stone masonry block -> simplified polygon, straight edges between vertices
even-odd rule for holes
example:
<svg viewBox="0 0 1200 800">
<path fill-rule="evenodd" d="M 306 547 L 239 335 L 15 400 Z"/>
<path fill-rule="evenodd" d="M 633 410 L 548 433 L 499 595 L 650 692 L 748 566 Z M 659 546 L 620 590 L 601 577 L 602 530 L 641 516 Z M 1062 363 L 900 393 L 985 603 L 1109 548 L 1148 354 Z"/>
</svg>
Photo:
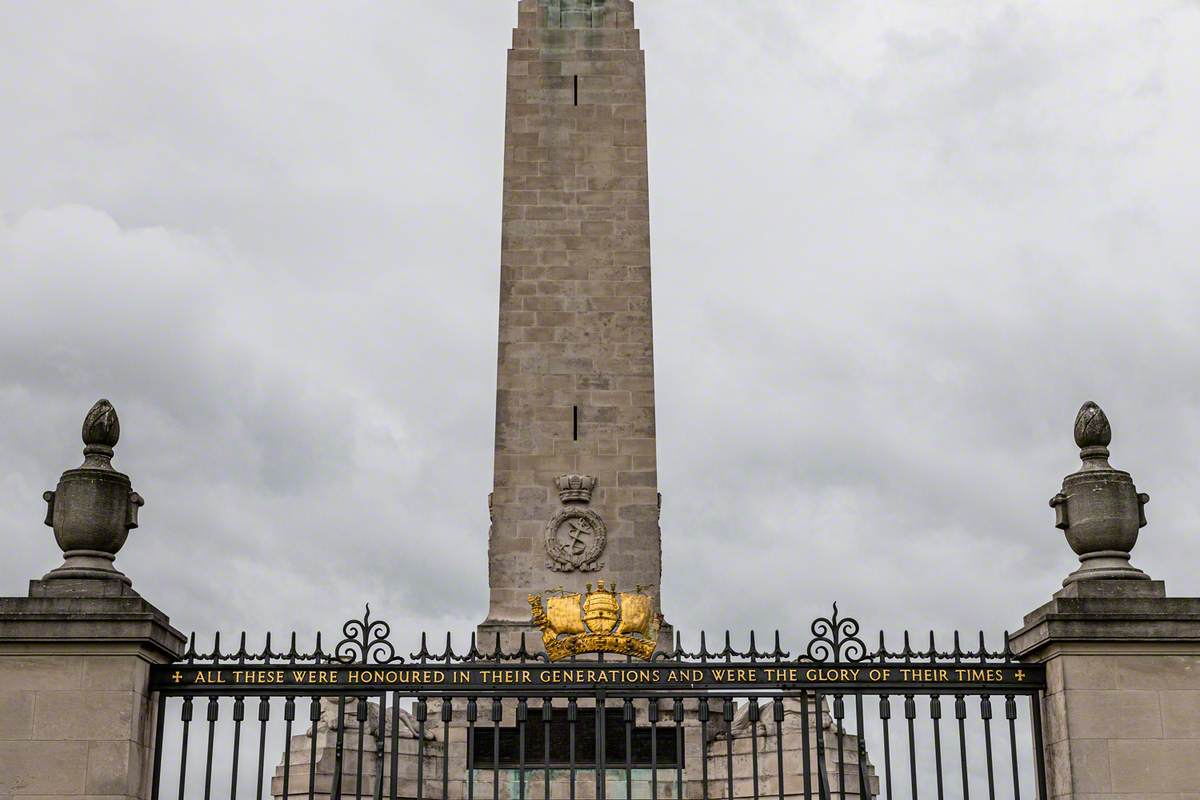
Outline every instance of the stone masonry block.
<svg viewBox="0 0 1200 800">
<path fill-rule="evenodd" d="M 1177 690 L 1193 690 L 1200 689 L 1200 655 L 1144 655 L 1123 657 L 1115 662 L 1117 688 L 1125 688 Z"/>
<path fill-rule="evenodd" d="M 81 687 L 86 690 L 126 690 L 146 695 L 149 681 L 149 668 L 144 662 L 124 656 L 91 656 L 84 661 Z"/>
<path fill-rule="evenodd" d="M 35 708 L 33 738 L 51 740 L 74 740 L 82 737 L 81 732 L 86 732 L 87 738 L 99 740 L 132 740 L 137 738 L 133 710 L 141 704 L 132 692 L 86 691 L 50 691 L 38 693 Z"/>
<path fill-rule="evenodd" d="M 0 741 L 0 794 L 43 795 L 82 795 L 85 791 L 88 743 L 83 741 Z"/>
<path fill-rule="evenodd" d="M 1200 690 L 1194 691 L 1165 691 L 1159 693 L 1163 722 L 1163 735 L 1170 739 L 1190 739 L 1195 741 L 1198 757 L 1200 757 Z"/>
<path fill-rule="evenodd" d="M 1158 693 L 1153 691 L 1080 691 L 1066 692 L 1066 710 L 1069 735 L 1074 739 L 1161 738 L 1163 732 Z"/>
<path fill-rule="evenodd" d="M 26 739 L 32 737 L 35 692 L 27 691 L 0 691 L 0 740 L 13 739 Z"/>
<path fill-rule="evenodd" d="M 141 773 L 143 758 L 148 755 L 141 747 L 131 741 L 90 741 L 87 758 L 86 791 L 89 795 L 111 795 L 122 796 L 136 794 L 138 787 L 138 778 Z"/>
<path fill-rule="evenodd" d="M 1121 793 L 1157 793 L 1193 791 L 1200 783 L 1200 759 L 1196 741 L 1180 740 L 1144 740 L 1122 739 L 1109 742 L 1109 749 L 1112 792 Z"/>
<path fill-rule="evenodd" d="M 28 690 L 76 688 L 82 685 L 84 659 L 71 656 L 63 656 L 52 658 L 37 656 L 6 656 L 0 659 L 0 686 L 7 690 Z"/>
</svg>

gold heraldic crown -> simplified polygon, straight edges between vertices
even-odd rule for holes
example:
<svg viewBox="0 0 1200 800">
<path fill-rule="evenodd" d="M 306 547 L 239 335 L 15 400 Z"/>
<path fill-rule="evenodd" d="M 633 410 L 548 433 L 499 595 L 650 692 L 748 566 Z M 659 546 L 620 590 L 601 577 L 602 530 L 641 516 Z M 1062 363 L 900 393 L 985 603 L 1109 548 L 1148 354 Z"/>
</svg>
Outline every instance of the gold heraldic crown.
<svg viewBox="0 0 1200 800">
<path fill-rule="evenodd" d="M 551 662 L 579 654 L 604 652 L 627 655 L 649 660 L 655 651 L 662 615 L 654 613 L 653 596 L 641 593 L 641 587 L 630 593 L 606 589 L 604 580 L 599 580 L 595 592 L 589 583 L 585 594 L 552 589 L 543 608 L 542 595 L 529 594 L 533 622 L 542 632 L 544 645 Z"/>
</svg>

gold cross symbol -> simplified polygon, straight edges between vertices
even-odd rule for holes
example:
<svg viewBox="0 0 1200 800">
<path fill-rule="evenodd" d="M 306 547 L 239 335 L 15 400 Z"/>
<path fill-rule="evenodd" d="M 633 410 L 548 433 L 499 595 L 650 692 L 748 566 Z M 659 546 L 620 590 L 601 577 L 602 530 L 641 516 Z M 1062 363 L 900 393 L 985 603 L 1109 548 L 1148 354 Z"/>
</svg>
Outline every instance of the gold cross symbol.
<svg viewBox="0 0 1200 800">
<path fill-rule="evenodd" d="M 173 682 L 177 684 L 181 681 L 182 677 L 182 672 L 176 671 L 172 676 Z"/>
<path fill-rule="evenodd" d="M 1023 681 L 1026 675 L 1026 673 L 1022 670 L 1017 670 L 1014 675 L 1015 679 L 1018 681 Z"/>
</svg>

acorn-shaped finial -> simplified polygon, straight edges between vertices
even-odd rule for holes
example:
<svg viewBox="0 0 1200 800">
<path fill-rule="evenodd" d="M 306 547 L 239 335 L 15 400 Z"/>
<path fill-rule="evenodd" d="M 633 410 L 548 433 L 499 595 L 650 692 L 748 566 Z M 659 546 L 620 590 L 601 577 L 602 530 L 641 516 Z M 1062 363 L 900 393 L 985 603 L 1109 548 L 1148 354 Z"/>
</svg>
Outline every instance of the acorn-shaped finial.
<svg viewBox="0 0 1200 800">
<path fill-rule="evenodd" d="M 114 407 L 107 399 L 100 399 L 91 408 L 84 419 L 82 427 L 82 439 L 85 446 L 83 450 L 85 457 L 84 468 L 111 469 L 111 459 L 120 435 L 120 426 L 118 417 Z"/>
<path fill-rule="evenodd" d="M 1079 448 L 1099 447 L 1106 447 L 1111 443 L 1112 435 L 1111 426 L 1105 412 L 1094 402 L 1089 400 L 1082 405 L 1076 417 L 1074 428 L 1074 440 Z"/>
<path fill-rule="evenodd" d="M 114 407 L 107 399 L 100 399 L 94 404 L 85 417 L 82 428 L 82 438 L 85 445 L 113 447 L 119 442 L 120 429 L 119 420 Z"/>
</svg>

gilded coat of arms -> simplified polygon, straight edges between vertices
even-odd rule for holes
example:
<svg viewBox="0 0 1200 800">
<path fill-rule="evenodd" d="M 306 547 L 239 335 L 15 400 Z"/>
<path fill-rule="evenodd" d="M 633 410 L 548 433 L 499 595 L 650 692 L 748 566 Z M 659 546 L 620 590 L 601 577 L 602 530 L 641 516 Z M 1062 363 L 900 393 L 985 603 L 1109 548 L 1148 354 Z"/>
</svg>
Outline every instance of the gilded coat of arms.
<svg viewBox="0 0 1200 800">
<path fill-rule="evenodd" d="M 654 613 L 652 596 L 640 592 L 641 587 L 631 593 L 606 589 L 604 581 L 599 580 L 595 592 L 588 583 L 586 593 L 561 592 L 548 596 L 544 608 L 541 595 L 529 595 L 533 623 L 542 631 L 544 645 L 551 662 L 578 654 L 603 652 L 622 654 L 649 660 L 655 651 L 662 615 Z"/>
</svg>

